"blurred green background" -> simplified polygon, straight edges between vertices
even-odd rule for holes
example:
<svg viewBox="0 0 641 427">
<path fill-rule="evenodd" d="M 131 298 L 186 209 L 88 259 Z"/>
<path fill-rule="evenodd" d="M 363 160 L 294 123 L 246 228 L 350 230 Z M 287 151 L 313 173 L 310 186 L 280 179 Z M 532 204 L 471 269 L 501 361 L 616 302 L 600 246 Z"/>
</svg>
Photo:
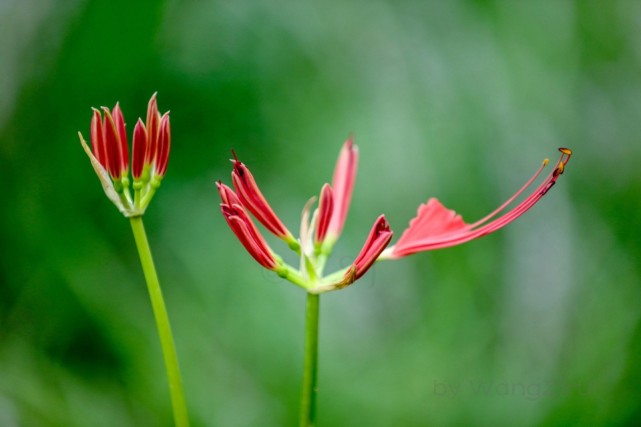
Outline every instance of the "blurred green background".
<svg viewBox="0 0 641 427">
<path fill-rule="evenodd" d="M 641 1 L 436 1 L 330 0 L 325 2 L 195 1 L 0 0 L 0 281 L 0 426 L 170 426 L 171 414 L 162 359 L 150 307 L 129 224 L 108 201 L 76 137 L 78 129 L 88 136 L 91 108 L 120 101 L 130 128 L 156 90 L 161 111 L 171 110 L 173 144 L 167 177 L 144 217 L 174 329 L 190 410 L 195 426 L 295 426 L 302 366 L 304 292 L 262 269 L 242 249 L 220 215 L 214 179 L 229 182 L 231 148 L 251 168 L 271 204 L 291 230 L 297 230 L 302 205 L 329 180 L 341 142 L 353 131 L 361 160 L 350 216 L 331 265 L 344 267 L 356 256 L 375 217 L 385 212 L 398 237 L 420 204 L 433 195 L 472 222 L 490 212 L 524 183 L 546 156 L 556 160 L 558 146 L 570 146 L 576 153 L 559 183 L 533 210 L 500 232 L 465 245 L 380 264 L 353 287 L 323 296 L 321 303 L 319 426 L 496 426 L 639 425 L 641 421 L 641 201 L 641 42 Z M 271 238 L 272 246 L 285 253 L 285 247 Z"/>
</svg>

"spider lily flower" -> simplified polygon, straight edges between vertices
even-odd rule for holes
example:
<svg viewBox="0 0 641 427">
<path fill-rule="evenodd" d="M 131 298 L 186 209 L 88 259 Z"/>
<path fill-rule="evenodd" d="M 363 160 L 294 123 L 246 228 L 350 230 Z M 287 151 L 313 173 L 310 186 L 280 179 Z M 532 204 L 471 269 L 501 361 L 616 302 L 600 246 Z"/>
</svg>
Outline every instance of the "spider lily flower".
<svg viewBox="0 0 641 427">
<path fill-rule="evenodd" d="M 298 248 L 298 243 L 291 233 L 285 226 L 273 210 L 258 187 L 253 176 L 247 167 L 241 162 L 237 158 L 233 151 L 234 158 L 233 161 L 232 181 L 238 197 L 242 203 L 256 218 L 261 223 L 271 232 L 278 237 L 285 241 L 293 248 Z"/>
<path fill-rule="evenodd" d="M 142 215 L 166 173 L 171 142 L 169 112 L 162 115 L 158 112 L 155 93 L 148 104 L 147 121 L 146 125 L 139 118 L 134 128 L 131 167 L 134 195 L 131 195 L 129 173 L 129 148 L 124 117 L 118 102 L 112 111 L 102 106 L 102 111 L 93 109 L 90 131 L 91 149 L 80 132 L 78 134 L 82 145 L 90 160 L 107 196 L 125 216 L 130 217 Z"/>
<path fill-rule="evenodd" d="M 548 163 L 547 158 L 534 175 L 511 197 L 494 211 L 480 220 L 472 224 L 468 224 L 453 210 L 447 209 L 435 198 L 430 198 L 427 203 L 419 206 L 418 213 L 396 243 L 383 252 L 380 259 L 395 259 L 419 252 L 455 246 L 497 231 L 522 215 L 538 202 L 556 182 L 559 177 L 563 173 L 572 153 L 570 149 L 560 148 L 561 155 L 553 170 L 533 192 L 521 202 L 506 213 L 497 217 L 502 212 L 520 195 L 530 187 Z"/>
<path fill-rule="evenodd" d="M 234 152 L 232 179 L 235 191 L 218 181 L 217 186 L 222 203 L 221 208 L 226 221 L 248 252 L 264 267 L 273 270 L 281 276 L 304 288 L 311 293 L 319 293 L 345 287 L 359 278 L 368 270 L 388 244 L 392 235 L 387 222 L 383 215 L 377 220 L 361 252 L 350 269 L 344 269 L 323 277 L 323 272 L 327 258 L 334 243 L 342 230 L 349 206 L 356 172 L 358 151 L 351 138 L 343 145 L 336 164 L 332 186 L 326 184 L 322 187 L 318 207 L 311 215 L 315 198 L 310 199 L 303 209 L 299 240 L 295 238 L 274 212 L 259 189 L 249 169 L 239 161 Z M 247 215 L 245 209 L 253 214 L 256 219 L 271 232 L 286 242 L 300 257 L 300 268 L 296 269 L 288 265 L 270 249 Z"/>
</svg>

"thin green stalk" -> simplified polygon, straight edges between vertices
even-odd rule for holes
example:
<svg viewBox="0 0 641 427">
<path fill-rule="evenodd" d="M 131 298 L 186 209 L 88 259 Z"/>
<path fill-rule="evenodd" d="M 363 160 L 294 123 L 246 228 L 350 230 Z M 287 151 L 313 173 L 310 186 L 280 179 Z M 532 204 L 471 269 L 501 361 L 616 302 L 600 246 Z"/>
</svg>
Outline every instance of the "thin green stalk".
<svg viewBox="0 0 641 427">
<path fill-rule="evenodd" d="M 139 254 L 151 301 L 164 358 L 169 385 L 170 394 L 173 410 L 175 425 L 179 427 L 189 427 L 188 415 L 174 342 L 168 317 L 160 286 L 156 272 L 141 216 L 130 217 L 133 232 Z"/>
<path fill-rule="evenodd" d="M 303 380 L 301 397 L 300 418 L 300 427 L 311 427 L 315 425 L 317 384 L 318 356 L 318 335 L 319 313 L 319 295 L 315 294 L 307 293 L 305 335 L 304 362 Z"/>
</svg>

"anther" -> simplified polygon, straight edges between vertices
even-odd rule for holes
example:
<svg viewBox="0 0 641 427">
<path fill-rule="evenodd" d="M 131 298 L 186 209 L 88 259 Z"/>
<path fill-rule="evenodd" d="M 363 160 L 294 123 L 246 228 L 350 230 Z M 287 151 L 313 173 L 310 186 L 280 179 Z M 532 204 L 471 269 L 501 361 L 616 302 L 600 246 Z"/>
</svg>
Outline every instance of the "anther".
<svg viewBox="0 0 641 427">
<path fill-rule="evenodd" d="M 568 148 L 560 147 L 558 150 L 562 153 L 567 155 L 570 156 L 572 155 L 572 150 Z"/>
<path fill-rule="evenodd" d="M 566 165 L 562 162 L 559 162 L 558 167 L 555 169 L 554 174 L 555 177 L 561 174 L 563 174 L 564 170 L 564 165 Z"/>
</svg>

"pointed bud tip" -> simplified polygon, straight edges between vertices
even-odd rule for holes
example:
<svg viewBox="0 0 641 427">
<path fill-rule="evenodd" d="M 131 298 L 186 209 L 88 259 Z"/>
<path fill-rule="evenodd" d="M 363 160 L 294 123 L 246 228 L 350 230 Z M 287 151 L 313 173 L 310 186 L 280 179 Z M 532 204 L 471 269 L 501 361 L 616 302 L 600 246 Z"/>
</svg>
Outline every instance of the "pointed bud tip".
<svg viewBox="0 0 641 427">
<path fill-rule="evenodd" d="M 245 171 L 246 167 L 245 166 L 238 158 L 234 150 L 232 148 L 231 152 L 232 150 L 233 159 L 229 159 L 233 164 L 233 172 L 231 173 L 237 173 L 241 178 L 245 176 Z"/>
</svg>

